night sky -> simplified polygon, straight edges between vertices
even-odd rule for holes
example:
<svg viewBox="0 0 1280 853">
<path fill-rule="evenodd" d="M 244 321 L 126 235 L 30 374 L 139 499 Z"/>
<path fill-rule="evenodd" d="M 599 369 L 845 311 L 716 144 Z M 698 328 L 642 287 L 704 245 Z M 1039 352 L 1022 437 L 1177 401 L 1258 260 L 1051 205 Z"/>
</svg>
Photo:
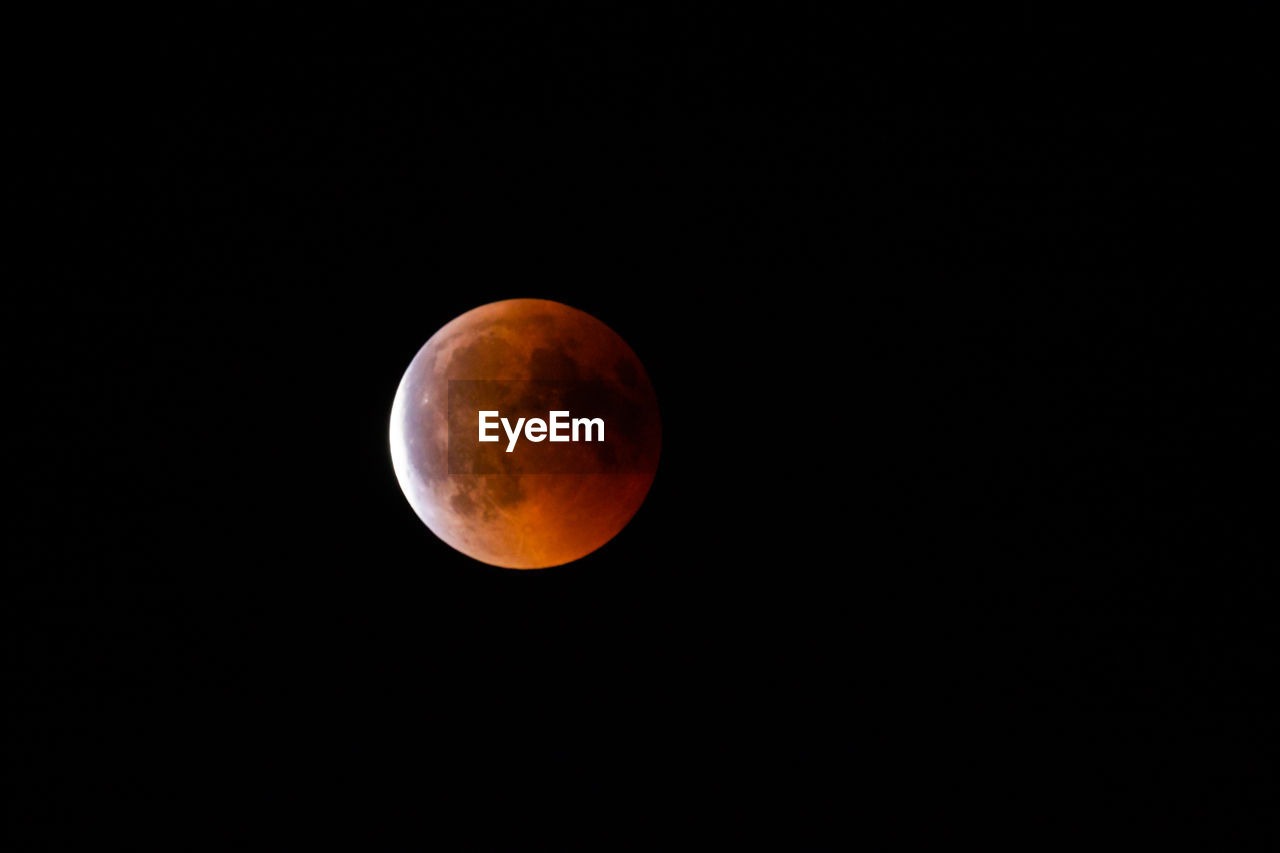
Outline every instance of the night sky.
<svg viewBox="0 0 1280 853">
<path fill-rule="evenodd" d="M 1263 695 L 1276 678 L 1276 587 L 1263 552 L 1262 407 L 1274 386 L 1263 359 L 1265 248 L 1274 237 L 1274 189 L 1263 179 L 1272 75 L 1259 21 L 1089 18 L 1080 11 L 913 20 L 753 14 L 725 10 L 443 10 L 397 21 L 122 17 L 24 22 L 15 33 L 9 129 L 22 223 L 9 234 L 23 263 L 6 283 L 14 535 L 6 548 L 7 850 L 340 848 L 349 850 L 726 849 L 752 839 L 786 851 L 985 841 L 1144 839 L 1154 825 L 1217 840 L 1254 840 L 1274 797 L 1277 738 Z M 525 573 L 492 568 L 450 550 L 417 519 L 396 485 L 386 439 L 392 397 L 413 354 L 444 323 L 482 303 L 522 296 L 562 301 L 616 329 L 642 359 L 662 407 L 663 449 L 656 482 L 635 519 L 607 546 L 572 565 Z"/>
</svg>

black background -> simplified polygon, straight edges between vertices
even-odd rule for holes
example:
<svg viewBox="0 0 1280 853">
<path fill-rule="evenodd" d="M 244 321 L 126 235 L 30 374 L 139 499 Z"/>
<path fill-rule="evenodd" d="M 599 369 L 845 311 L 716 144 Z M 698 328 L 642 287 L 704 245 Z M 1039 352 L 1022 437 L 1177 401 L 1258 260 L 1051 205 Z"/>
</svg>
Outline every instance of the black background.
<svg viewBox="0 0 1280 853">
<path fill-rule="evenodd" d="M 10 849 L 182 849 L 210 844 L 396 849 L 721 846 L 759 838 L 787 850 L 932 841 L 1144 838 L 1152 826 L 1252 839 L 1272 802 L 1276 748 L 1264 687 L 1275 678 L 1274 590 L 1261 554 L 1261 284 L 1271 196 L 1263 167 L 1269 76 L 1259 20 L 1133 20 L 1059 12 L 838 20 L 796 11 L 528 9 L 430 13 L 396 21 L 128 18 L 29 23 L 11 60 L 23 225 L 11 235 L 35 262 L 9 284 L 16 456 L 9 676 Z M 609 323 L 642 357 L 663 406 L 664 449 L 657 481 L 636 519 L 607 547 L 570 566 L 521 574 L 477 564 L 436 541 L 399 494 L 386 445 L 388 410 L 403 368 L 436 328 L 485 301 L 526 296 L 562 300 Z"/>
</svg>

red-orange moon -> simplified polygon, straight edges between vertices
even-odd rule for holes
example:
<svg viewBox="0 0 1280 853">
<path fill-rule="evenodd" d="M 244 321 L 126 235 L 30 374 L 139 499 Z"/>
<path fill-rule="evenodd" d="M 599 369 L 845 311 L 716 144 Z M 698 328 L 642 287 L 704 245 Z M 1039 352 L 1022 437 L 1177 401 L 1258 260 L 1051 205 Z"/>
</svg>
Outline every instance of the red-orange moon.
<svg viewBox="0 0 1280 853">
<path fill-rule="evenodd" d="M 619 533 L 641 507 L 653 481 L 662 442 L 655 392 L 638 356 L 612 329 L 586 313 L 557 302 L 534 299 L 513 299 L 480 306 L 450 321 L 427 341 L 406 369 L 393 402 L 390 425 L 390 449 L 395 473 L 408 502 L 428 528 L 453 548 L 482 562 L 511 569 L 538 569 L 569 563 L 597 550 Z M 496 451 L 501 468 L 494 473 L 459 473 L 461 463 L 482 451 L 457 429 L 450 435 L 449 397 L 451 380 L 523 381 L 549 388 L 586 383 L 610 396 L 614 411 L 628 413 L 622 422 L 605 421 L 605 444 L 557 444 L 552 452 L 560 454 L 561 466 L 550 473 L 528 470 L 529 445 L 522 441 L 512 453 Z M 498 445 L 484 445 L 484 453 Z"/>
</svg>

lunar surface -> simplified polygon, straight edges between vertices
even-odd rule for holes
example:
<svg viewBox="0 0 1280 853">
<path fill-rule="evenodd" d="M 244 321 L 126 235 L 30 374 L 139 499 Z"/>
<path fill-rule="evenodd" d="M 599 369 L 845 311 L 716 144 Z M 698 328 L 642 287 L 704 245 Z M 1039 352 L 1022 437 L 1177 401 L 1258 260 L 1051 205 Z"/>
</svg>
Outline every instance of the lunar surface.
<svg viewBox="0 0 1280 853">
<path fill-rule="evenodd" d="M 615 332 L 585 312 L 549 300 L 519 299 L 487 304 L 461 315 L 434 334 L 412 360 L 398 387 L 391 412 L 390 447 L 395 474 L 409 503 L 429 529 L 456 550 L 489 564 L 514 569 L 546 568 L 579 559 L 610 541 L 637 512 L 654 479 L 662 441 L 654 389 L 637 356 Z M 480 444 L 476 433 L 477 409 L 499 409 L 503 417 L 566 410 L 574 415 L 604 418 L 604 441 L 562 443 L 519 441 L 511 453 L 501 427 L 497 443 Z"/>
</svg>

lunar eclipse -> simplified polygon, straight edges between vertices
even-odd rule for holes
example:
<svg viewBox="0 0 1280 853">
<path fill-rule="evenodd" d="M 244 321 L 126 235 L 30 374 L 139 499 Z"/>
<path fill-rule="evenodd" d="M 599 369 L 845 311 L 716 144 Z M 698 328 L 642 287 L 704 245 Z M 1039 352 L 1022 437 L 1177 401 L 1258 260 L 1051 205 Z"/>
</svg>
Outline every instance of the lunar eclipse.
<svg viewBox="0 0 1280 853">
<path fill-rule="evenodd" d="M 613 330 L 589 314 L 554 301 L 515 298 L 480 306 L 450 321 L 427 341 L 405 370 L 392 404 L 389 445 L 395 474 L 409 503 L 428 528 L 451 547 L 479 561 L 510 569 L 540 569 L 568 563 L 593 552 L 617 535 L 636 513 L 653 483 L 661 446 L 661 428 L 654 389 L 637 355 Z M 489 445 L 478 440 L 479 411 L 488 409 L 546 418 L 550 410 L 602 416 L 602 441 L 521 443 L 510 453 L 506 439 Z"/>
</svg>

